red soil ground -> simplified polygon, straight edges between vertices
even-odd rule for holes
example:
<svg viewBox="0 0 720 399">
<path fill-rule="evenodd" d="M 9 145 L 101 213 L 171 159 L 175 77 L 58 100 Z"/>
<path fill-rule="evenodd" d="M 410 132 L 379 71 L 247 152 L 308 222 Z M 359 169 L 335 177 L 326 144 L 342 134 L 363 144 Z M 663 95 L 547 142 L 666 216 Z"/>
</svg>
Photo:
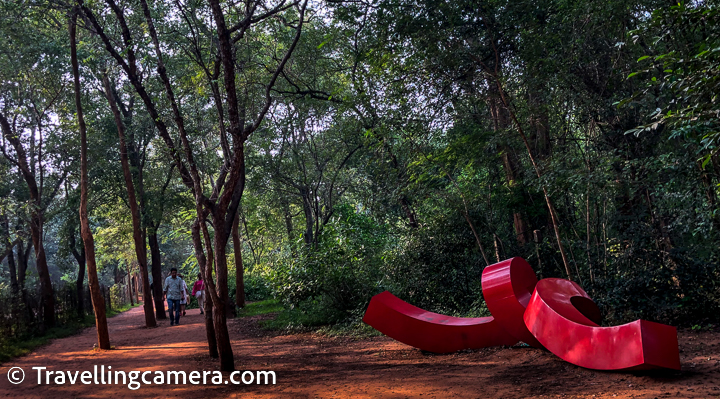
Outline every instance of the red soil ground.
<svg viewBox="0 0 720 399">
<path fill-rule="evenodd" d="M 0 366 L 0 397 L 46 398 L 51 397 L 171 397 L 194 398 L 206 397 L 329 398 L 338 397 L 445 398 L 704 398 L 720 396 L 720 332 L 701 332 L 683 331 L 679 333 L 682 368 L 681 372 L 627 373 L 600 372 L 580 368 L 564 362 L 548 352 L 530 348 L 495 348 L 445 355 L 429 355 L 385 337 L 366 339 L 336 338 L 307 334 L 282 335 L 261 330 L 257 323 L 268 315 L 230 321 L 236 368 L 240 370 L 273 370 L 277 377 L 276 385 L 210 385 L 161 385 L 144 385 L 133 391 L 125 385 L 84 385 L 80 383 L 59 385 L 38 384 L 36 366 L 45 366 L 48 370 L 91 371 L 95 365 L 112 366 L 113 370 L 191 371 L 216 370 L 218 361 L 208 358 L 203 318 L 195 308 L 181 319 L 181 326 L 170 327 L 167 320 L 159 321 L 159 328 L 145 329 L 142 308 L 138 307 L 109 320 L 111 340 L 115 350 L 94 352 L 95 330 L 90 328 L 75 336 L 56 340 L 28 355 Z M 17 385 L 9 384 L 8 372 L 13 366 L 25 369 L 25 381 Z M 226 372 L 222 380 L 229 379 Z"/>
</svg>

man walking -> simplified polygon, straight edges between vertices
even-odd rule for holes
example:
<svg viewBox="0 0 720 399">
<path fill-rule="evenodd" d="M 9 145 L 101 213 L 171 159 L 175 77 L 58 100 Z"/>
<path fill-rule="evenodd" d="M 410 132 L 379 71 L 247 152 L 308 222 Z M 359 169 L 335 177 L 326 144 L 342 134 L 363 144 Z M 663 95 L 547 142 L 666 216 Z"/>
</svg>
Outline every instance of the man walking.
<svg viewBox="0 0 720 399">
<path fill-rule="evenodd" d="M 171 326 L 175 325 L 179 325 L 180 309 L 180 301 L 183 297 L 183 280 L 177 276 L 177 268 L 171 268 L 171 275 L 166 278 L 163 290 L 167 300 Z"/>
</svg>

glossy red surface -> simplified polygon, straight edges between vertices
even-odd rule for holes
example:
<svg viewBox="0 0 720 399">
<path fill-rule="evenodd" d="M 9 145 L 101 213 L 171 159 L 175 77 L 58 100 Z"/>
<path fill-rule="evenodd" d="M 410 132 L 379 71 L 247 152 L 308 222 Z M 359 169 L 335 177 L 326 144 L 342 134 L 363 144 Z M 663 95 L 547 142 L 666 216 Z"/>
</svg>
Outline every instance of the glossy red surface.
<svg viewBox="0 0 720 399">
<path fill-rule="evenodd" d="M 601 315 L 597 306 L 579 285 L 569 280 L 550 278 L 538 281 L 532 268 L 524 259 L 517 257 L 484 268 L 482 279 L 483 296 L 493 317 L 477 318 L 458 318 L 426 311 L 401 300 L 387 291 L 373 297 L 362 321 L 399 341 L 426 351 L 442 353 L 500 345 L 511 345 L 519 341 L 540 348 L 544 347 L 564 360 L 582 367 L 603 370 L 634 370 L 658 368 L 680 369 L 678 341 L 675 327 L 642 320 L 615 327 L 600 327 Z"/>
<path fill-rule="evenodd" d="M 410 304 L 385 291 L 373 297 L 363 317 L 363 321 L 384 334 L 408 345 L 427 351 L 437 353 L 449 353 L 464 349 L 477 349 L 485 347 L 503 345 L 514 345 L 518 340 L 507 334 L 493 317 L 475 318 L 459 318 L 426 311 Z"/>
<path fill-rule="evenodd" d="M 562 279 L 548 278 L 537 283 L 524 315 L 524 321 L 529 330 L 545 348 L 564 360 L 582 367 L 601 370 L 634 370 L 659 368 L 680 369 L 679 353 L 676 328 L 672 326 L 641 320 L 614 327 L 598 327 L 600 311 L 577 283 Z"/>
<path fill-rule="evenodd" d="M 535 273 L 530 265 L 522 257 L 516 257 L 488 266 L 482 272 L 482 292 L 489 311 L 506 331 L 518 340 L 538 348 L 542 347 L 540 343 L 530 332 L 523 321 L 523 315 L 538 281 Z"/>
</svg>

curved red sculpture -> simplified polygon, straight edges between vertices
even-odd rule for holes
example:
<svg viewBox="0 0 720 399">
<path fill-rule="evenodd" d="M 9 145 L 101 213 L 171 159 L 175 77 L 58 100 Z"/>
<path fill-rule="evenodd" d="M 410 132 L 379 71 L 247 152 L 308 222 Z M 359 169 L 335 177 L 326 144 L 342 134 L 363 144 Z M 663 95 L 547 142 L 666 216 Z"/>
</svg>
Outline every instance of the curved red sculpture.
<svg viewBox="0 0 720 399">
<path fill-rule="evenodd" d="M 403 301 L 386 291 L 373 297 L 362 321 L 399 341 L 426 351 L 442 353 L 500 345 L 511 345 L 520 341 L 539 348 L 545 348 L 566 361 L 582 367 L 603 370 L 637 370 L 659 368 L 680 369 L 679 352 L 676 327 L 640 320 L 616 327 L 600 327 L 601 315 L 597 306 L 579 285 L 569 280 L 550 278 L 538 281 L 531 267 L 524 259 L 517 257 L 484 268 L 482 279 L 483 296 L 493 317 L 477 318 L 458 318 L 425 311 Z"/>
<path fill-rule="evenodd" d="M 670 326 L 643 320 L 639 320 L 623 325 L 611 327 L 599 327 L 600 313 L 593 301 L 576 283 L 563 279 L 550 278 L 541 280 L 537 285 L 524 315 L 525 323 L 532 334 L 550 351 L 564 360 L 582 367 L 601 370 L 638 370 L 658 368 L 680 369 L 679 353 L 676 328 Z"/>
<path fill-rule="evenodd" d="M 529 302 L 538 280 L 531 266 L 522 257 L 516 257 L 488 266 L 482 272 L 482 292 L 488 309 L 505 331 L 518 340 L 535 347 L 542 348 L 541 344 L 530 332 L 524 322 L 522 317 Z"/>
<path fill-rule="evenodd" d="M 459 318 L 426 311 L 410 304 L 385 291 L 372 298 L 363 318 L 363 321 L 388 336 L 406 344 L 427 351 L 437 353 L 448 353 L 466 349 L 477 349 L 490 346 L 509 345 L 514 345 L 518 341 L 506 333 L 492 317 L 474 318 Z"/>
</svg>

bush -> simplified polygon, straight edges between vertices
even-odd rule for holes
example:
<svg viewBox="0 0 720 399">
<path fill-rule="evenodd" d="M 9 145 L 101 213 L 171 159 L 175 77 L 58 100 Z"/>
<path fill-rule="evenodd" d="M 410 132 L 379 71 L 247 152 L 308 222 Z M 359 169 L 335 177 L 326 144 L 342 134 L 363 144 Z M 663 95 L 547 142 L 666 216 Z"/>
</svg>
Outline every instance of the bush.
<svg viewBox="0 0 720 399">
<path fill-rule="evenodd" d="M 268 271 L 268 276 L 272 284 L 276 297 L 282 300 L 290 309 L 299 308 L 301 312 L 313 316 L 303 322 L 317 325 L 342 319 L 364 309 L 373 295 L 378 292 L 382 278 L 383 253 L 387 243 L 387 233 L 385 228 L 366 215 L 356 213 L 352 206 L 337 206 L 336 212 L 337 216 L 334 222 L 326 226 L 317 244 L 309 246 L 301 245 L 295 251 L 295 257 L 291 251 L 286 251 L 283 262 L 279 262 L 280 266 Z"/>
</svg>

